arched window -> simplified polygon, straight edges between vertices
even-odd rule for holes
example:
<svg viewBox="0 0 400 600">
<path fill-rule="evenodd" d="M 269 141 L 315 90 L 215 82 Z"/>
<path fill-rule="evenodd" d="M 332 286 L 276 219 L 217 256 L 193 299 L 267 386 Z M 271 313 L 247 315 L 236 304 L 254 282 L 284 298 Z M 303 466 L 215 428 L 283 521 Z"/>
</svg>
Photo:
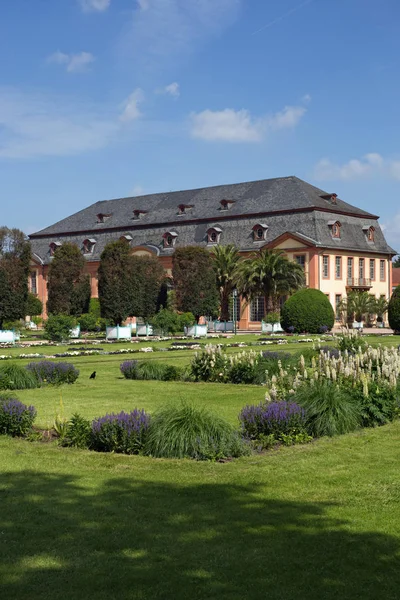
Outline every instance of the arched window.
<svg viewBox="0 0 400 600">
<path fill-rule="evenodd" d="M 92 238 L 88 238 L 83 241 L 83 253 L 86 254 L 92 254 L 96 243 L 96 240 Z"/>
<path fill-rule="evenodd" d="M 255 225 L 254 225 L 252 229 L 253 233 L 253 240 L 256 242 L 266 240 L 266 235 L 268 230 L 268 226 L 264 223 L 259 223 Z"/>
<path fill-rule="evenodd" d="M 49 248 L 50 256 L 54 256 L 54 254 L 57 249 L 57 248 L 61 247 L 62 244 L 59 242 L 52 242 L 49 244 Z"/>
<path fill-rule="evenodd" d="M 112 216 L 111 213 L 106 214 L 104 213 L 100 213 L 98 214 L 97 215 L 97 222 L 100 223 L 104 223 Z"/>
<path fill-rule="evenodd" d="M 341 237 L 341 224 L 339 221 L 335 220 L 336 221 L 329 221 L 328 224 L 329 228 L 330 226 L 332 238 L 336 239 L 340 239 Z"/>
<path fill-rule="evenodd" d="M 368 242 L 374 242 L 375 229 L 374 226 L 364 226 L 363 229 L 365 235 Z"/>
<path fill-rule="evenodd" d="M 174 231 L 167 231 L 163 236 L 164 246 L 165 248 L 169 248 L 174 247 L 178 234 Z"/>
<path fill-rule="evenodd" d="M 220 210 L 223 211 L 229 210 L 229 209 L 235 202 L 234 200 L 222 199 L 220 202 Z"/>
<path fill-rule="evenodd" d="M 207 230 L 207 240 L 209 244 L 217 244 L 219 243 L 222 230 L 220 227 L 212 227 Z"/>
</svg>

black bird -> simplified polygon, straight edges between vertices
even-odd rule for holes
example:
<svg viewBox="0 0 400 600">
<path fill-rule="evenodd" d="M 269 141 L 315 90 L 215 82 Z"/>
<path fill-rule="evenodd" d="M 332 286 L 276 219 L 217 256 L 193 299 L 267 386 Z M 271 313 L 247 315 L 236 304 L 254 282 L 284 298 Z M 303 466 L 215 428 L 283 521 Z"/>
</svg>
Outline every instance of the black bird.
<svg viewBox="0 0 400 600">
<path fill-rule="evenodd" d="M 96 377 L 96 371 L 95 371 L 90 375 L 90 379 L 95 379 Z"/>
</svg>

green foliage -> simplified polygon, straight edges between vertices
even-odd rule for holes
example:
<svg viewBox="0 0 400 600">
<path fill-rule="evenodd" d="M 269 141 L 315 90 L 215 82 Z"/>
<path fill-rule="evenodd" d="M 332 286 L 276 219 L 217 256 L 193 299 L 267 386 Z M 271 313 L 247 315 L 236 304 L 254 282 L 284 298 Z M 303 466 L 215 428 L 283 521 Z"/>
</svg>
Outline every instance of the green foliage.
<svg viewBox="0 0 400 600">
<path fill-rule="evenodd" d="M 155 315 L 160 303 L 160 297 L 163 291 L 162 287 L 165 279 L 165 272 L 163 266 L 155 256 L 134 256 L 130 256 L 129 269 L 127 275 L 129 280 L 130 294 L 129 316 L 141 317 L 146 321 Z M 164 302 L 166 305 L 166 298 Z"/>
<path fill-rule="evenodd" d="M 279 312 L 269 312 L 266 317 L 265 320 L 266 323 L 274 325 L 280 322 L 280 316 Z"/>
<path fill-rule="evenodd" d="M 25 317 L 26 302 L 28 297 L 28 278 L 30 270 L 31 247 L 29 242 L 21 231 L 17 229 L 10 229 L 6 227 L 0 227 L 0 329 L 2 329 L 4 321 L 13 321 Z"/>
<path fill-rule="evenodd" d="M 319 333 L 322 326 L 326 326 L 330 329 L 333 327 L 335 318 L 334 312 L 328 298 L 321 291 L 314 289 L 302 289 L 291 296 L 284 304 L 281 313 L 281 325 L 286 330 L 293 326 L 296 333 L 301 333 L 305 332 L 310 333 Z"/>
<path fill-rule="evenodd" d="M 185 312 L 179 314 L 179 331 L 184 331 L 185 328 L 194 325 L 196 321 L 194 314 L 191 312 Z"/>
<path fill-rule="evenodd" d="M 303 384 L 296 391 L 292 399 L 305 409 L 306 415 L 308 432 L 315 437 L 328 436 L 333 436 L 350 432 L 355 430 L 361 426 L 362 421 L 361 406 L 352 399 L 344 388 L 329 380 L 321 380 Z"/>
<path fill-rule="evenodd" d="M 240 265 L 238 281 L 238 289 L 240 293 L 248 302 L 253 300 L 254 298 L 262 296 L 265 300 L 265 306 L 267 311 L 277 311 L 279 307 L 279 301 L 281 297 L 289 294 L 297 290 L 303 286 L 305 282 L 304 272 L 299 264 L 288 260 L 283 251 L 267 249 L 261 249 L 257 253 L 241 262 Z"/>
<path fill-rule="evenodd" d="M 174 334 L 180 330 L 180 322 L 179 315 L 175 312 L 166 308 L 162 308 L 152 319 L 151 322 L 154 327 L 165 335 L 170 334 Z"/>
<path fill-rule="evenodd" d="M 27 298 L 25 308 L 25 316 L 29 316 L 31 317 L 41 315 L 43 311 L 43 305 L 40 299 L 33 293 L 29 292 Z"/>
<path fill-rule="evenodd" d="M 367 347 L 367 341 L 363 340 L 360 334 L 356 331 L 351 330 L 346 333 L 344 333 L 338 336 L 337 347 L 341 352 L 345 352 L 345 351 L 353 353 L 357 352 L 361 347 L 361 351 L 365 351 Z"/>
<path fill-rule="evenodd" d="M 145 446 L 145 453 L 154 457 L 163 458 L 191 458 L 199 460 L 213 460 L 231 457 L 237 457 L 248 453 L 247 447 L 232 426 L 218 416 L 203 408 L 198 408 L 188 404 L 183 404 L 179 406 L 167 406 L 158 411 L 152 418 Z"/>
<path fill-rule="evenodd" d="M 390 327 L 398 334 L 400 331 L 400 285 L 395 288 L 395 289 L 389 302 L 388 311 L 388 318 Z"/>
<path fill-rule="evenodd" d="M 95 316 L 96 320 L 97 319 L 101 318 L 101 311 L 100 302 L 98 298 L 92 298 L 90 299 L 89 308 L 89 312 L 90 314 Z"/>
<path fill-rule="evenodd" d="M 191 363 L 191 372 L 195 381 L 224 381 L 226 366 L 226 359 L 220 348 L 216 346 L 208 345 L 199 352 L 196 352 Z"/>
<path fill-rule="evenodd" d="M 100 258 L 100 263 L 98 271 L 98 291 L 102 317 L 119 325 L 130 315 L 130 297 L 131 289 L 128 275 L 130 262 L 130 248 L 126 241 L 119 240 L 110 243 L 105 246 Z"/>
<path fill-rule="evenodd" d="M 397 256 L 395 260 L 393 262 L 393 267 L 396 268 L 400 268 L 400 256 Z"/>
<path fill-rule="evenodd" d="M 366 395 L 362 384 L 354 386 L 345 386 L 345 391 L 361 409 L 362 427 L 372 427 L 384 425 L 394 420 L 399 415 L 399 400 L 400 390 L 392 387 L 383 381 L 379 383 L 371 381 L 368 385 L 368 395 Z"/>
<path fill-rule="evenodd" d="M 56 249 L 49 269 L 48 282 L 48 293 L 47 310 L 49 314 L 58 315 L 60 314 L 77 316 L 89 310 L 90 294 L 90 286 L 89 277 L 84 272 L 86 262 L 79 248 L 74 243 L 66 242 Z"/>
<path fill-rule="evenodd" d="M 63 315 L 50 315 L 46 322 L 44 327 L 45 331 L 45 337 L 52 341 L 61 342 L 69 339 L 71 329 L 76 326 L 76 320 L 74 317 L 67 315 Z"/>
<path fill-rule="evenodd" d="M 0 389 L 5 390 L 7 389 L 12 390 L 32 389 L 40 387 L 40 383 L 33 373 L 29 372 L 21 365 L 13 363 L 6 363 L 4 364 L 0 364 Z"/>
<path fill-rule="evenodd" d="M 387 312 L 389 304 L 388 300 L 383 296 L 379 298 L 375 298 L 373 304 L 373 313 L 377 315 L 377 320 L 378 322 L 382 322 L 384 314 Z"/>
<path fill-rule="evenodd" d="M 220 319 L 223 321 L 230 321 L 230 316 L 229 305 L 232 293 L 236 285 L 238 277 L 240 256 L 237 248 L 233 245 L 228 245 L 224 246 L 216 245 L 212 250 L 213 265 L 216 277 L 216 282 L 219 293 L 220 311 Z"/>
<path fill-rule="evenodd" d="M 90 447 L 92 430 L 90 421 L 77 413 L 74 413 L 71 418 L 61 438 L 60 436 L 60 443 L 62 446 L 73 447 L 84 449 Z"/>
<path fill-rule="evenodd" d="M 172 273 L 176 298 L 176 305 L 178 310 L 184 312 L 190 312 L 194 314 L 197 321 L 202 316 L 216 316 L 218 312 L 218 308 L 219 302 L 215 271 L 213 267 L 213 260 L 208 251 L 202 248 L 193 246 L 188 246 L 183 248 L 177 248 L 173 256 L 173 264 Z"/>
<path fill-rule="evenodd" d="M 133 360 L 131 361 L 124 361 L 120 366 L 121 372 L 126 379 L 139 380 L 175 381 L 180 379 L 181 374 L 181 370 L 176 366 L 158 362 L 148 361 L 144 361 L 140 362 Z"/>
<path fill-rule="evenodd" d="M 354 321 L 361 322 L 367 319 L 369 315 L 376 314 L 376 308 L 380 309 L 381 307 L 380 302 L 372 295 L 367 292 L 355 291 L 349 293 L 347 297 L 342 300 L 339 307 L 342 315 L 342 321 L 350 323 Z"/>
</svg>

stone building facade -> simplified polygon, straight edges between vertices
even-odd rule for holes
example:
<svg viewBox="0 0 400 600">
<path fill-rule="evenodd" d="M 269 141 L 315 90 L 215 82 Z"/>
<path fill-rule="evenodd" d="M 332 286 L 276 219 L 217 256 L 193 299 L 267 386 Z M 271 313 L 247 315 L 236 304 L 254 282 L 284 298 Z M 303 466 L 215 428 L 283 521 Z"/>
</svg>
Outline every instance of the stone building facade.
<svg viewBox="0 0 400 600">
<path fill-rule="evenodd" d="M 248 255 L 265 246 L 283 250 L 289 259 L 299 262 L 304 268 L 307 286 L 321 290 L 326 294 L 335 310 L 339 302 L 350 290 L 365 290 L 374 295 L 389 297 L 392 289 L 392 257 L 397 253 L 387 243 L 378 222 L 378 217 L 340 199 L 337 195 L 317 188 L 295 177 L 291 176 L 282 178 L 118 199 L 98 202 L 30 236 L 33 253 L 30 286 L 46 306 L 48 269 L 57 246 L 67 241 L 77 244 L 87 261 L 87 269 L 91 279 L 92 296 L 97 297 L 97 271 L 102 250 L 108 242 L 124 237 L 130 245 L 133 254 L 157 256 L 167 272 L 171 272 L 174 248 L 189 245 L 196 245 L 209 249 L 218 244 L 235 244 L 243 255 Z M 258 330 L 265 311 L 261 298 L 242 310 L 239 325 L 239 329 Z"/>
</svg>

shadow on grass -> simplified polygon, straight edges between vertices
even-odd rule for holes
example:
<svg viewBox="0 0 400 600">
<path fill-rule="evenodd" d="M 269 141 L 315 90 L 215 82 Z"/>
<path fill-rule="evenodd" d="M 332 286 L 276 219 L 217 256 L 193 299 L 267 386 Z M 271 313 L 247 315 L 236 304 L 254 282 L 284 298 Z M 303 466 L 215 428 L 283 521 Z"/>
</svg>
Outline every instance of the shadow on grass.
<svg viewBox="0 0 400 600">
<path fill-rule="evenodd" d="M 65 599 L 229 599 L 331 600 L 336 599 L 391 600 L 399 597 L 400 581 L 399 541 L 393 537 L 370 533 L 350 533 L 345 522 L 330 519 L 327 513 L 329 506 L 265 500 L 259 486 L 243 487 L 221 484 L 187 486 L 112 478 L 101 488 L 84 487 L 78 477 L 29 472 L 1 476 L 0 482 L 0 597 L 6 599 L 52 600 Z"/>
</svg>

